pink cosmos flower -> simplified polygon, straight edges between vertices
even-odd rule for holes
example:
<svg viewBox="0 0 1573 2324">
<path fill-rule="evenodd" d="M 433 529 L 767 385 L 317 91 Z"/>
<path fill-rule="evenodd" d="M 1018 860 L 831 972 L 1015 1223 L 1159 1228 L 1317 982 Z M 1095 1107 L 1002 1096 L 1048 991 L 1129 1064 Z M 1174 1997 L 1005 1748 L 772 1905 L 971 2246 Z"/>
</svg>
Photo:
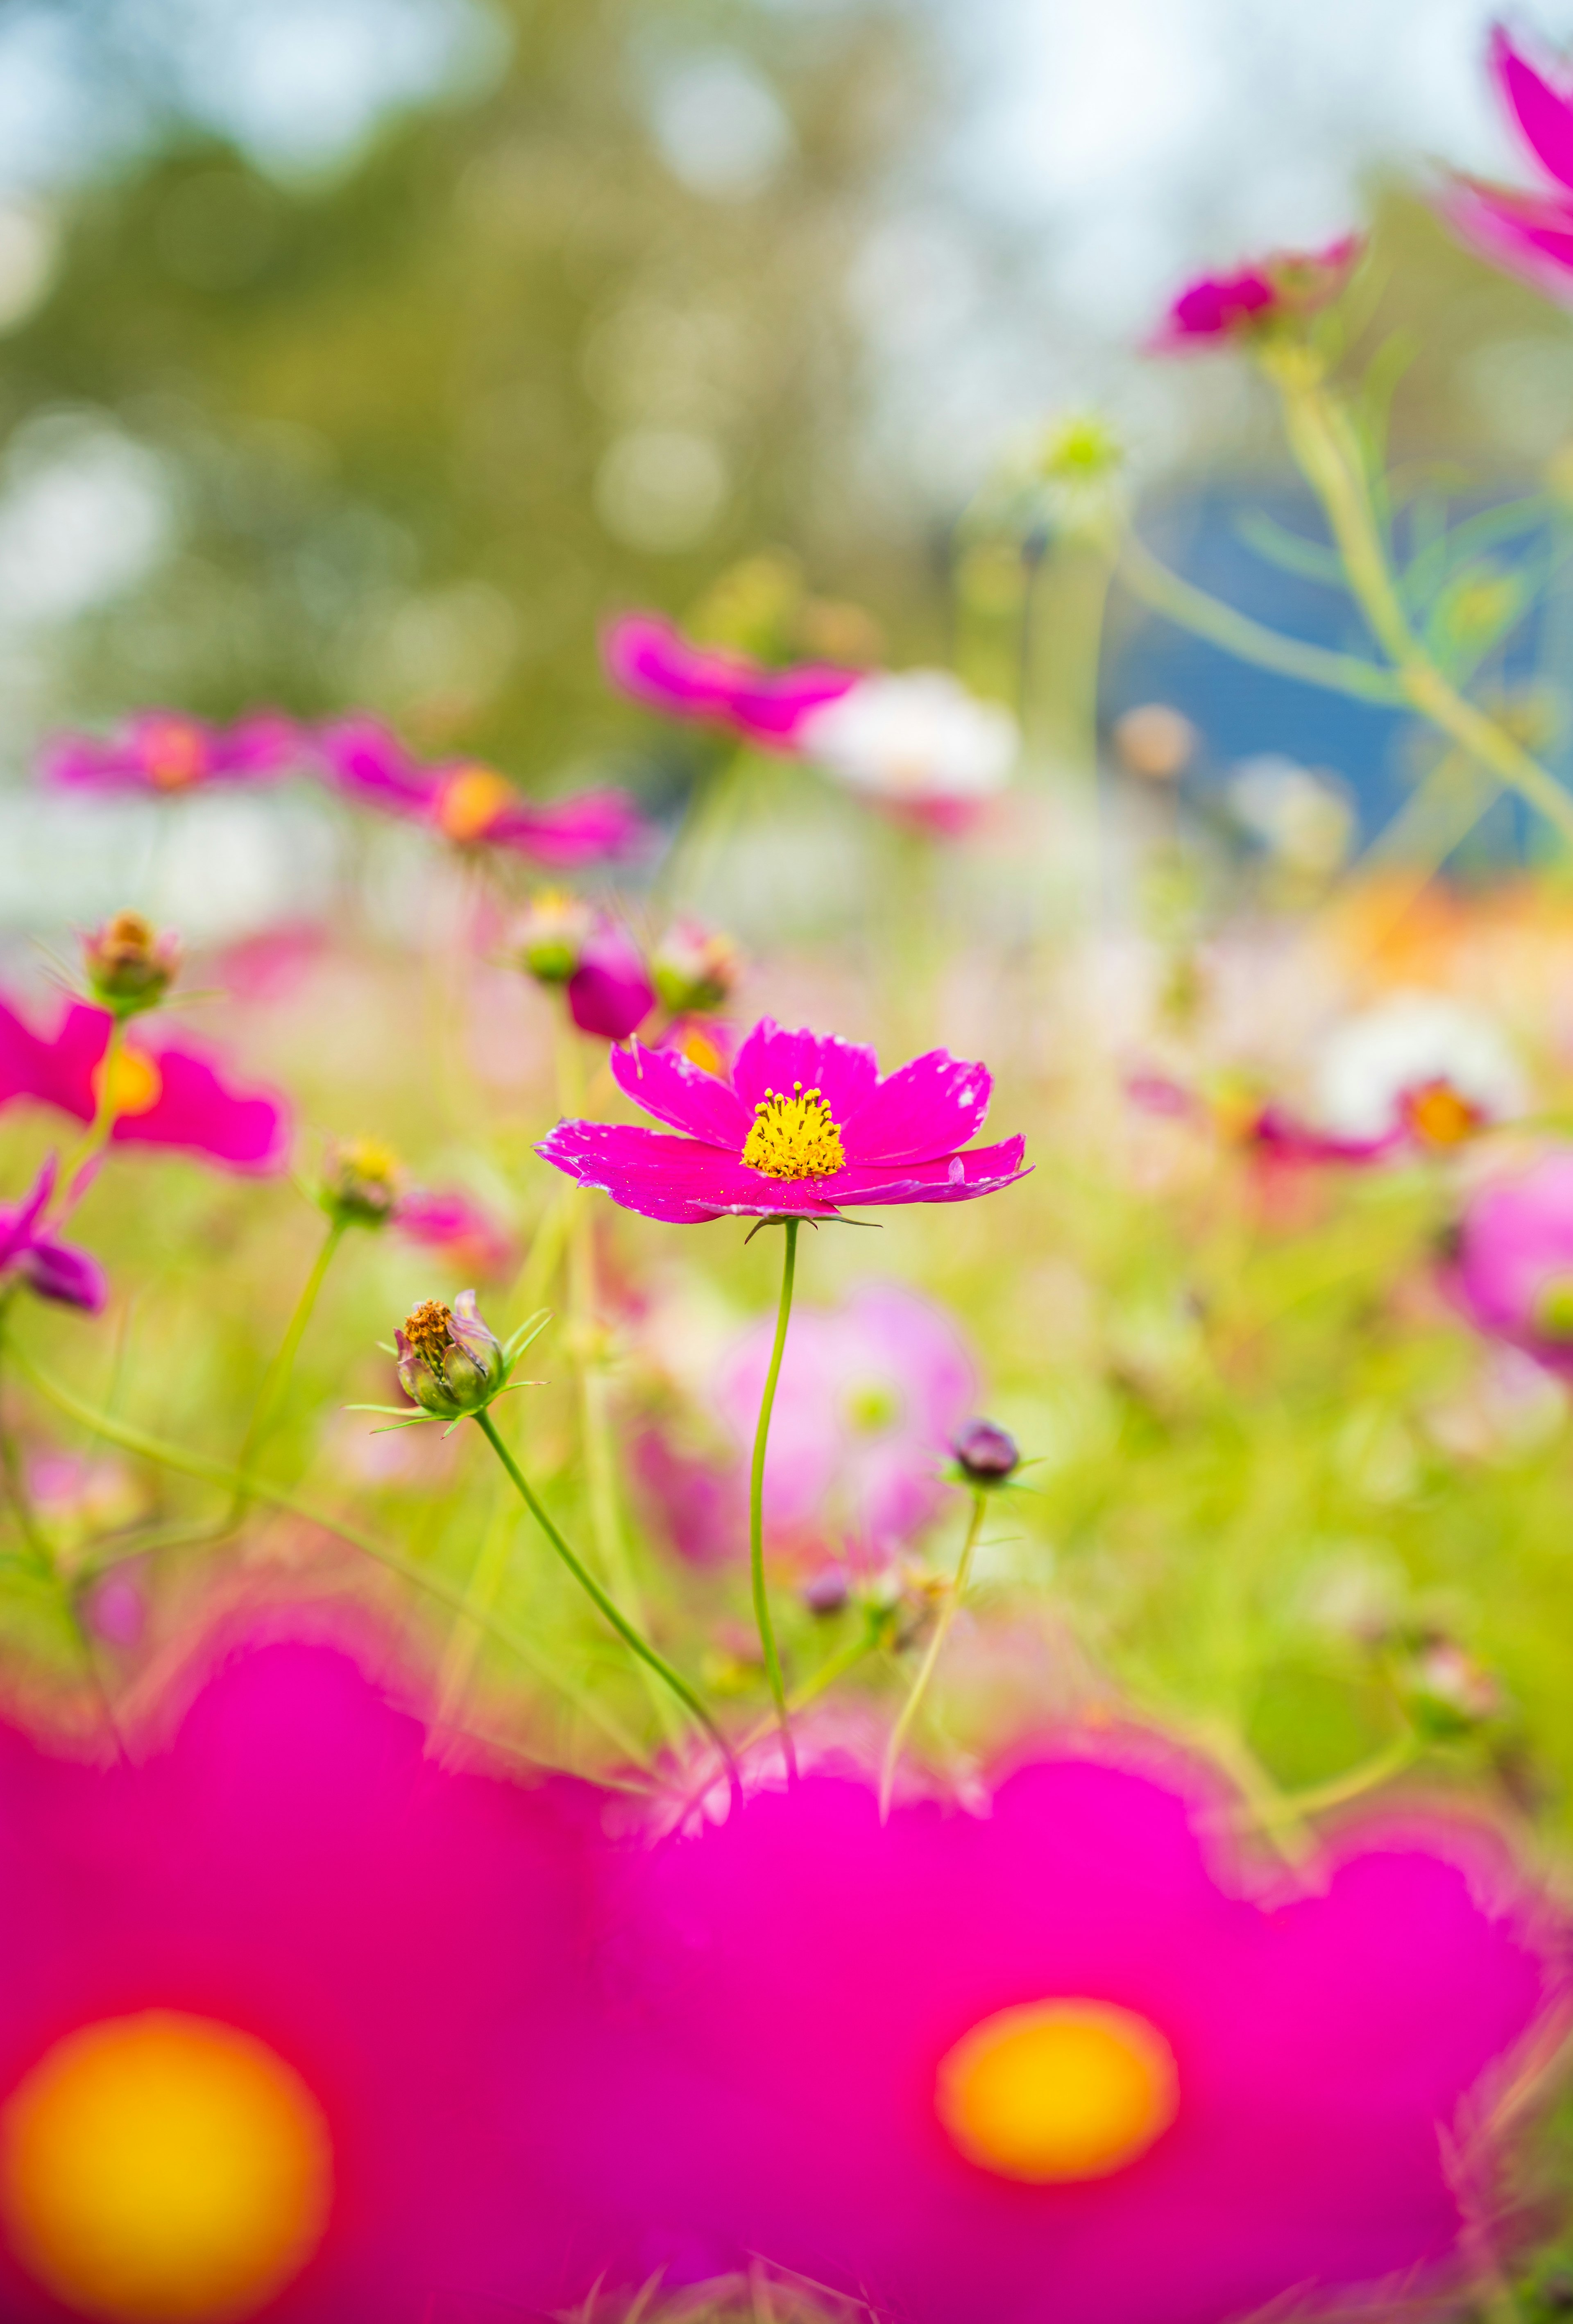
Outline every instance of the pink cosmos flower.
<svg viewBox="0 0 1573 2324">
<path fill-rule="evenodd" d="M 944 1309 L 897 1284 L 864 1285 L 838 1310 L 796 1309 L 779 1378 L 764 1474 L 764 1522 L 773 1541 L 814 1545 L 860 1570 L 883 1566 L 915 1538 L 934 1517 L 943 1498 L 941 1472 L 951 1440 L 976 1401 L 977 1370 L 963 1335 Z M 729 1469 L 704 1472 L 711 1489 L 667 1471 L 670 1480 L 689 1486 L 670 1505 L 679 1526 L 678 1545 L 702 1559 L 742 1551 L 747 1539 L 747 1461 L 774 1337 L 774 1317 L 762 1319 L 725 1353 L 712 1386 L 710 1400 L 736 1452 Z M 661 1481 L 659 1462 L 642 1463 L 651 1484 Z"/>
<path fill-rule="evenodd" d="M 253 780 L 273 776 L 301 763 L 305 753 L 302 733 L 290 720 L 271 712 L 254 714 L 228 727 L 215 727 L 175 711 L 155 710 L 133 715 L 107 740 L 77 733 L 64 733 L 45 743 L 41 766 L 46 781 L 62 788 L 144 789 L 168 794 L 216 782 Z"/>
<path fill-rule="evenodd" d="M 1573 272 L 1573 86 L 1560 86 L 1517 48 L 1504 27 L 1496 26 L 1492 34 L 1489 63 L 1499 90 L 1530 152 L 1554 184 L 1554 190 L 1525 193 L 1458 176 L 1441 207 L 1460 236 L 1494 262 L 1530 279 L 1537 287 L 1566 299 Z"/>
<path fill-rule="evenodd" d="M 1340 294 L 1365 249 L 1365 236 L 1352 233 L 1313 253 L 1278 253 L 1228 274 L 1200 277 L 1177 296 L 1152 345 L 1155 352 L 1170 352 L 1200 344 L 1248 338 L 1283 320 L 1308 315 L 1329 304 Z"/>
<path fill-rule="evenodd" d="M 115 1061 L 117 1115 L 113 1134 L 115 1142 L 161 1145 L 189 1151 L 236 1172 L 271 1174 L 285 1167 L 291 1127 L 287 1102 L 275 1093 L 235 1087 L 213 1053 L 185 1037 L 139 1032 L 123 1046 Z M 73 1001 L 51 1035 L 35 1032 L 9 1005 L 0 1000 L 0 1105 L 20 1099 L 51 1105 L 87 1123 L 97 1111 L 98 1074 L 113 1022 L 110 1013 Z"/>
<path fill-rule="evenodd" d="M 650 1050 L 637 1042 L 612 1053 L 612 1074 L 622 1090 L 647 1111 L 685 1134 L 673 1138 L 645 1128 L 581 1120 L 559 1122 L 536 1150 L 571 1177 L 651 1218 L 690 1224 L 724 1216 L 833 1218 L 844 1206 L 963 1201 L 999 1190 L 1023 1176 L 1023 1139 L 961 1151 L 986 1118 L 992 1084 L 987 1069 L 935 1049 L 882 1078 L 873 1049 L 805 1030 L 789 1032 L 766 1018 L 746 1035 L 726 1079 L 703 1071 L 676 1052 Z"/>
<path fill-rule="evenodd" d="M 986 1814 L 931 1802 L 898 1807 L 882 1826 L 872 1783 L 814 1773 L 787 1792 L 759 1790 L 739 1814 L 630 1855 L 625 1943 L 607 1969 L 626 2019 L 641 2100 L 623 2169 L 639 2178 L 649 2231 L 627 2264 L 635 2280 L 664 2263 L 702 2275 L 762 2259 L 913 2324 L 1203 2324 L 1331 2296 L 1449 2264 L 1462 2229 L 1446 2151 L 1549 1997 L 1550 1972 L 1529 1940 L 1526 1915 L 1472 1884 L 1448 1834 L 1389 1836 L 1343 1849 L 1308 1886 L 1251 1893 L 1199 1840 L 1200 1786 L 1173 1772 L 1056 1754 L 992 1786 Z"/>
<path fill-rule="evenodd" d="M 1466 1204 L 1449 1277 L 1469 1317 L 1481 1331 L 1524 1349 L 1548 1369 L 1573 1379 L 1573 1148 L 1563 1147 L 1548 1151 L 1523 1171 L 1480 1187 Z"/>
<path fill-rule="evenodd" d="M 607 673 L 621 691 L 667 715 L 714 724 L 756 745 L 812 761 L 849 788 L 894 813 L 945 830 L 961 830 L 1009 779 L 1020 744 L 1016 722 L 1001 706 L 979 701 L 949 673 L 924 669 L 887 674 L 811 663 L 774 670 L 744 656 L 695 644 L 661 617 L 638 613 L 612 622 L 603 636 Z"/>
<path fill-rule="evenodd" d="M 496 770 L 469 761 L 429 766 L 413 757 L 390 728 L 369 717 L 357 717 L 320 728 L 315 739 L 332 781 L 349 797 L 388 812 L 425 823 L 457 844 L 499 846 L 563 870 L 609 858 L 625 858 L 642 853 L 650 843 L 650 828 L 628 794 L 613 788 L 588 789 L 563 801 L 534 804 Z"/>
<path fill-rule="evenodd" d="M 207 1685 L 169 1748 L 105 1771 L 62 1761 L 0 1729 L 0 1859 L 13 1905 L 0 1943 L 0 2087 L 6 2135 L 0 2159 L 0 2310 L 17 2324 L 69 2313 L 236 2323 L 263 2311 L 279 2324 L 422 2324 L 442 2315 L 526 2314 L 584 2294 L 597 2271 L 593 2192 L 566 2186 L 556 2149 L 581 2110 L 593 2116 L 597 2068 L 579 2000 L 593 1800 L 566 1783 L 541 1791 L 449 1770 L 345 1655 L 323 1646 L 277 1645 L 245 1651 Z"/>
<path fill-rule="evenodd" d="M 0 1299 L 14 1282 L 22 1281 L 38 1296 L 94 1314 L 101 1311 L 107 1298 L 107 1282 L 97 1260 L 83 1250 L 64 1242 L 43 1222 L 58 1177 L 56 1157 L 51 1155 L 45 1160 L 29 1194 L 17 1205 L 0 1205 Z"/>
</svg>

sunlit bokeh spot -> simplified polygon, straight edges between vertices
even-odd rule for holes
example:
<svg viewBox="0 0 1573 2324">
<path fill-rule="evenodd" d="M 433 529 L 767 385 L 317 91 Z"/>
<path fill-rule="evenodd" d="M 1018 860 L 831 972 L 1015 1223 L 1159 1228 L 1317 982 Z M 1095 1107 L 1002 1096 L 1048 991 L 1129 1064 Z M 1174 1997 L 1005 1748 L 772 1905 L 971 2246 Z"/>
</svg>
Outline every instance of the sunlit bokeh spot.
<svg viewBox="0 0 1573 2324">
<path fill-rule="evenodd" d="M 201 779 L 207 771 L 207 742 L 201 729 L 184 720 L 168 719 L 144 728 L 143 739 L 143 761 L 151 781 L 159 788 L 171 790 L 183 788 Z"/>
<path fill-rule="evenodd" d="M 162 1076 L 156 1061 L 143 1051 L 122 1047 L 115 1055 L 109 1065 L 111 1095 L 116 1117 L 141 1115 L 152 1110 L 162 1094 Z M 92 1091 L 96 1105 L 102 1102 L 105 1068 L 101 1062 L 92 1077 Z"/>
<path fill-rule="evenodd" d="M 956 2147 L 970 2160 L 1007 2178 L 1035 2183 L 1088 2180 L 1115 2172 L 1146 2151 L 1175 2117 L 1179 2084 L 1170 2045 L 1146 2019 L 1114 2006 L 1087 1999 L 1057 1999 L 1004 2010 L 979 2023 L 947 2053 L 938 2070 L 935 2103 L 941 2120 Z"/>
<path fill-rule="evenodd" d="M 437 820 L 446 835 L 460 843 L 477 840 L 485 835 L 501 813 L 516 800 L 515 789 L 501 774 L 480 765 L 456 770 L 445 784 L 437 806 Z"/>
<path fill-rule="evenodd" d="M 212 2020 L 154 2010 L 95 2024 L 60 2041 L 21 2082 L 0 2116 L 0 2210 L 10 2246 L 27 2271 L 70 2310 L 108 2324 L 235 2324 L 257 2313 L 300 2271 L 321 2241 L 332 2203 L 332 2153 L 327 2123 L 309 2090 L 288 2065 L 256 2040 Z"/>
</svg>

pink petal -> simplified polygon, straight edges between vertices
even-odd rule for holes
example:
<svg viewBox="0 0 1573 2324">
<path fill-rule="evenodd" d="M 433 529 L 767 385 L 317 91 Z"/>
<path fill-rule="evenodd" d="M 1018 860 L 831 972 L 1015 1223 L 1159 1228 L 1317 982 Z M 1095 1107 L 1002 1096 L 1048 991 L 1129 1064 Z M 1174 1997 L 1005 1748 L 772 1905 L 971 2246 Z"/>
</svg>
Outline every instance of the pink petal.
<svg viewBox="0 0 1573 2324">
<path fill-rule="evenodd" d="M 985 1066 L 956 1059 L 942 1048 L 917 1057 L 880 1082 L 864 1104 L 842 1123 L 843 1146 L 854 1164 L 921 1162 L 951 1155 L 982 1130 L 993 1084 Z"/>
<path fill-rule="evenodd" d="M 1019 1136 L 996 1145 L 917 1163 L 888 1164 L 853 1164 L 819 1185 L 841 1205 L 865 1204 L 882 1205 L 970 1200 L 1004 1188 L 1031 1172 L 1022 1165 L 1026 1141 Z"/>
<path fill-rule="evenodd" d="M 1573 189 L 1573 101 L 1554 88 L 1514 47 L 1504 27 L 1494 27 L 1491 42 L 1491 66 L 1525 141 L 1545 170 L 1567 188 Z"/>
<path fill-rule="evenodd" d="M 94 1314 L 101 1312 L 107 1301 L 107 1280 L 98 1262 L 84 1250 L 47 1237 L 33 1245 L 22 1262 L 22 1271 L 35 1295 Z"/>
<path fill-rule="evenodd" d="M 807 712 L 844 694 L 856 681 L 857 672 L 831 666 L 806 664 L 785 670 L 771 670 L 744 656 L 694 644 L 673 624 L 656 615 L 635 613 L 609 623 L 603 639 L 603 662 L 612 683 L 633 698 L 671 715 L 729 724 L 757 741 L 789 745 Z"/>
<path fill-rule="evenodd" d="M 653 831 L 629 794 L 612 788 L 587 791 L 563 801 L 533 806 L 524 803 L 503 809 L 483 835 L 492 844 L 514 849 L 554 868 L 572 869 L 593 861 L 641 853 L 652 842 Z"/>
<path fill-rule="evenodd" d="M 238 1089 L 227 1081 L 218 1065 L 198 1047 L 165 1044 L 153 1052 L 163 1085 L 157 1100 L 145 1112 L 125 1116 L 116 1122 L 112 1138 L 115 1143 L 166 1145 L 194 1152 L 238 1172 L 266 1176 L 285 1168 L 291 1130 L 289 1109 L 283 1098 L 265 1091 Z"/>
<path fill-rule="evenodd" d="M 542 1157 L 582 1184 L 608 1194 L 623 1207 L 670 1222 L 697 1223 L 723 1215 L 833 1216 L 836 1204 L 826 1198 L 824 1187 L 836 1182 L 772 1180 L 709 1145 L 633 1126 L 577 1121 L 560 1122 L 535 1148 Z"/>
<path fill-rule="evenodd" d="M 1469 180 L 1459 180 L 1440 205 L 1442 214 L 1458 236 L 1492 262 L 1522 276 L 1548 295 L 1565 299 L 1569 296 L 1568 274 L 1573 274 L 1573 210 Z"/>
<path fill-rule="evenodd" d="M 409 754 L 391 729 L 367 716 L 335 723 L 318 730 L 316 740 L 330 779 L 346 793 L 396 812 L 419 812 L 430 801 L 437 779 Z"/>
<path fill-rule="evenodd" d="M 850 1043 L 836 1036 L 818 1036 L 808 1030 L 786 1031 L 768 1018 L 755 1026 L 740 1047 L 732 1069 L 733 1086 L 749 1114 L 771 1089 L 789 1095 L 796 1084 L 821 1091 L 836 1122 L 843 1127 L 872 1095 L 878 1079 L 876 1054 L 871 1048 Z"/>
<path fill-rule="evenodd" d="M 611 1057 L 612 1075 L 622 1092 L 655 1118 L 702 1142 L 740 1154 L 752 1119 L 730 1085 L 674 1050 L 650 1050 L 636 1040 L 627 1049 L 614 1048 Z"/>
</svg>

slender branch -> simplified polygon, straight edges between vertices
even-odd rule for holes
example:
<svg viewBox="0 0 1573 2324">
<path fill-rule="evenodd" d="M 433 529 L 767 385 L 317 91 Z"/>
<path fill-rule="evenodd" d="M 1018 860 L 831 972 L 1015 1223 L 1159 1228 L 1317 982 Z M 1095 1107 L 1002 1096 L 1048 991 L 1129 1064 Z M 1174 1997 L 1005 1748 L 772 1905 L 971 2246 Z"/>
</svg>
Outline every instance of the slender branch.
<svg viewBox="0 0 1573 2324">
<path fill-rule="evenodd" d="M 973 1493 L 970 1522 L 955 1574 L 940 1611 L 924 1656 L 888 1740 L 881 1774 L 879 1808 L 881 1821 L 888 1816 L 895 1781 L 905 1744 L 937 1666 L 953 1621 L 967 1588 L 988 1497 L 982 1489 Z"/>
<path fill-rule="evenodd" d="M 526 1506 L 566 1566 L 633 1654 L 659 1675 L 717 1748 L 726 1765 L 735 1792 L 739 1789 L 736 1767 L 728 1744 L 697 1694 L 682 1677 L 639 1634 L 566 1541 L 534 1492 L 495 1427 L 488 1410 L 483 1409 L 472 1416 L 508 1473 Z"/>
<path fill-rule="evenodd" d="M 331 1220 L 315 1261 L 304 1285 L 280 1345 L 265 1374 L 236 1462 L 241 1482 L 232 1522 L 237 1521 L 246 1503 L 245 1483 L 255 1460 L 273 1425 L 288 1393 L 298 1353 L 330 1266 L 345 1232 L 347 1222 L 340 1215 Z"/>
<path fill-rule="evenodd" d="M 1421 1748 L 1414 1735 L 1405 1732 L 1346 1775 L 1299 1791 L 1283 1794 L 1275 1803 L 1260 1802 L 1250 1806 L 1237 1821 L 1254 1829 L 1328 1812 L 1376 1788 L 1410 1766 L 1421 1756 Z"/>
<path fill-rule="evenodd" d="M 760 1403 L 750 1472 L 750 1573 L 754 1612 L 789 1777 L 796 1781 L 796 1765 L 780 1659 L 770 1611 L 763 1554 L 763 1492 L 769 1428 L 789 1323 L 794 1290 L 798 1220 L 788 1217 L 785 1222 L 784 1265 L 775 1340 Z"/>
<path fill-rule="evenodd" d="M 234 1494 L 244 1485 L 253 1499 L 262 1500 L 337 1536 L 407 1581 L 430 1597 L 480 1625 L 593 1725 L 625 1756 L 642 1764 L 645 1756 L 621 1723 L 565 1675 L 557 1660 L 546 1655 L 517 1629 L 472 1604 L 465 1589 L 449 1584 L 356 1526 L 258 1476 L 242 1480 L 237 1471 L 208 1456 L 170 1444 L 93 1407 L 14 1351 L 16 1367 L 44 1398 L 91 1433 L 147 1460 Z"/>
<path fill-rule="evenodd" d="M 113 1018 L 105 1048 L 97 1068 L 95 1112 L 89 1126 L 69 1157 L 60 1177 L 53 1208 L 63 1213 L 84 1176 L 111 1139 L 120 1110 L 118 1063 L 124 1044 L 126 1020 L 117 1014 Z"/>
</svg>

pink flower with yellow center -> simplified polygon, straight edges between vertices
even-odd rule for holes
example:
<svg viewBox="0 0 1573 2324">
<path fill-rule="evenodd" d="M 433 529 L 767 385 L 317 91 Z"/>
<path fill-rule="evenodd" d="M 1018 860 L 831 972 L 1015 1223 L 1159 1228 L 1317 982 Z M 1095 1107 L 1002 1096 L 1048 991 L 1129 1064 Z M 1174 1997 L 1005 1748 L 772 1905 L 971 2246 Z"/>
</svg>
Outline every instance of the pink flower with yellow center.
<svg viewBox="0 0 1573 2324">
<path fill-rule="evenodd" d="M 185 1036 L 139 1033 L 116 1050 L 110 1066 L 116 1112 L 112 1137 L 118 1143 L 163 1146 L 189 1152 L 234 1171 L 269 1175 L 285 1168 L 291 1130 L 289 1104 L 281 1095 L 262 1088 L 237 1086 L 215 1054 Z M 86 1123 L 95 1117 L 102 1087 L 103 1064 L 114 1020 L 109 1011 L 72 1001 L 51 1035 L 35 1032 L 12 1007 L 0 1001 L 0 1104 L 25 1100 L 51 1106 Z"/>
<path fill-rule="evenodd" d="M 651 843 L 651 829 L 627 792 L 608 788 L 586 790 L 561 801 L 533 803 L 498 770 L 473 761 L 428 765 L 412 756 L 391 729 L 370 718 L 355 717 L 322 728 L 315 740 L 335 787 L 364 804 L 428 825 L 459 846 L 498 846 L 562 870 L 601 860 L 628 858 L 644 853 Z"/>
<path fill-rule="evenodd" d="M 1170 352 L 1194 346 L 1255 339 L 1320 310 L 1340 295 L 1366 248 L 1364 236 L 1352 233 L 1313 253 L 1278 253 L 1232 272 L 1198 278 L 1175 298 L 1152 345 L 1155 352 Z"/>
<path fill-rule="evenodd" d="M 1402 2282 L 1406 2296 L 1446 2282 L 1464 2233 L 1452 2160 L 1552 1993 L 1552 1976 L 1501 1868 L 1461 1859 L 1458 1833 L 1414 1831 L 1341 1847 L 1304 1880 L 1251 1886 L 1216 1841 L 1219 1803 L 1184 1770 L 1060 1753 L 1035 1760 L 990 1787 L 982 1813 L 932 1801 L 880 1815 L 872 1783 L 820 1773 L 751 1796 L 741 1812 L 629 1853 L 624 1944 L 606 1969 L 627 2019 L 642 2123 L 662 2124 L 660 2142 L 630 2136 L 624 2169 L 638 2175 L 648 2229 L 627 2264 L 636 2281 L 665 2263 L 715 2274 L 758 2260 L 837 2289 L 911 2324 L 1205 2324 Z"/>
<path fill-rule="evenodd" d="M 583 2297 L 597 2272 L 594 2194 L 566 2183 L 556 2150 L 582 2111 L 593 2121 L 598 2065 L 580 1996 L 593 1801 L 567 1784 L 545 1792 L 444 1769 L 418 1723 L 392 1708 L 346 1656 L 323 1647 L 272 1646 L 241 1654 L 203 1691 L 171 1745 L 106 1770 L 59 1760 L 0 1729 L 0 1855 L 13 1906 L 0 1944 L 0 2310 L 14 2324 L 66 2315 L 124 2324 L 416 2324 L 496 2304 L 517 2315 Z"/>
<path fill-rule="evenodd" d="M 685 1135 L 673 1137 L 640 1127 L 578 1120 L 560 1121 L 536 1149 L 566 1174 L 649 1217 L 687 1224 L 731 1215 L 788 1218 L 833 1217 L 844 1207 L 969 1200 L 1002 1189 L 1025 1175 L 1021 1137 L 986 1148 L 967 1147 L 986 1119 L 992 1084 L 989 1070 L 935 1049 L 882 1078 L 874 1051 L 833 1036 L 786 1031 L 767 1018 L 744 1037 L 726 1078 L 703 1071 L 677 1050 L 650 1050 L 637 1042 L 611 1055 L 618 1086 L 647 1111 Z"/>
<path fill-rule="evenodd" d="M 291 721 L 273 713 L 256 713 L 227 727 L 216 727 L 174 711 L 154 710 L 131 717 L 107 740 L 71 732 L 53 738 L 44 747 L 41 764 L 46 780 L 62 788 L 139 789 L 170 795 L 216 782 L 244 782 L 273 777 L 302 764 L 308 752 L 299 730 Z"/>
<path fill-rule="evenodd" d="M 603 654 L 612 682 L 630 696 L 669 715 L 717 725 L 759 748 L 782 752 L 814 763 L 848 788 L 897 816 L 943 831 L 961 831 L 1010 779 L 1021 740 L 1014 718 L 1000 705 L 979 701 L 948 671 L 869 671 L 813 663 L 777 670 L 730 651 L 696 644 L 663 618 L 643 613 L 626 615 L 608 625 Z"/>
</svg>

